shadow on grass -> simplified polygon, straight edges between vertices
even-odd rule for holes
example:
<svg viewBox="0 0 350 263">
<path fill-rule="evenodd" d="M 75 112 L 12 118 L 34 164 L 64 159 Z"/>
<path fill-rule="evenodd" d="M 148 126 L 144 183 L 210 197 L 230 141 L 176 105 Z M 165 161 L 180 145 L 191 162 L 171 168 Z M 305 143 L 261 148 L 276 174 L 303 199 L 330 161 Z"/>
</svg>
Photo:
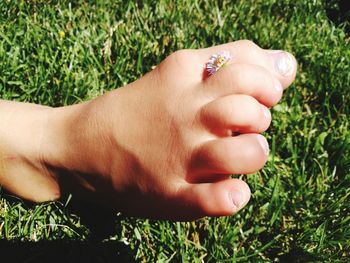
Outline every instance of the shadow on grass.
<svg viewBox="0 0 350 263">
<path fill-rule="evenodd" d="M 114 262 L 135 262 L 132 251 L 128 246 L 121 242 L 116 240 L 108 240 L 109 236 L 114 236 L 119 226 L 118 221 L 122 219 L 116 217 L 116 212 L 96 205 L 74 201 L 69 204 L 67 208 L 62 205 L 59 209 L 66 215 L 73 213 L 79 217 L 81 224 L 88 228 L 90 233 L 85 240 L 72 240 L 68 238 L 64 238 L 56 240 L 25 241 L 17 240 L 10 240 L 0 239 L 0 262 L 24 262 L 28 263 L 33 262 L 97 262 L 101 263 Z M 35 209 L 36 205 L 30 202 L 25 201 L 11 195 L 2 189 L 0 197 L 4 198 L 9 206 L 21 205 L 25 209 Z"/>
<path fill-rule="evenodd" d="M 131 255 L 130 250 L 127 246 L 117 241 L 99 242 L 100 243 L 77 241 L 67 241 L 63 240 L 55 241 L 50 241 L 28 242 L 12 241 L 0 240 L 1 262 L 24 262 L 28 263 L 49 262 L 98 262 L 104 263 L 111 262 L 134 262 Z"/>
<path fill-rule="evenodd" d="M 305 249 L 296 247 L 294 248 L 292 248 L 289 253 L 284 254 L 278 257 L 280 261 L 280 262 L 291 263 L 314 262 L 322 262 L 322 258 L 314 254 L 306 252 Z"/>
<path fill-rule="evenodd" d="M 332 0 L 328 2 L 328 6 L 326 9 L 327 15 L 330 20 L 334 22 L 337 26 L 344 23 L 348 23 L 345 25 L 345 29 L 348 34 L 350 34 L 350 4 L 349 0 Z"/>
</svg>

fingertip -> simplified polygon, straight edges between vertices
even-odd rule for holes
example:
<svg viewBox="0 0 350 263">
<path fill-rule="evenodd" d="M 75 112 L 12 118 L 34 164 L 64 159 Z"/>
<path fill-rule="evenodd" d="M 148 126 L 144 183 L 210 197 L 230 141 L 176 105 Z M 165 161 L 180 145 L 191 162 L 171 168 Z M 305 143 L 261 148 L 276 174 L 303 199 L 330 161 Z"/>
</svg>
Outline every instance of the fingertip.
<svg viewBox="0 0 350 263">
<path fill-rule="evenodd" d="M 244 208 L 249 201 L 251 196 L 251 192 L 249 186 L 243 181 L 239 179 L 231 179 L 231 182 L 235 182 L 229 192 L 229 196 L 232 203 L 234 207 L 233 212 L 232 214 L 236 213 L 243 208 Z"/>
<path fill-rule="evenodd" d="M 248 174 L 253 173 L 261 169 L 267 161 L 268 157 L 269 147 L 267 141 L 262 135 L 253 133 L 241 134 L 237 136 L 222 138 L 210 141 L 202 145 L 198 150 L 193 162 L 199 171 L 215 174 Z"/>
<path fill-rule="evenodd" d="M 285 90 L 294 80 L 296 75 L 297 69 L 297 61 L 294 56 L 290 53 L 285 51 L 279 50 L 266 50 L 268 54 L 271 59 L 272 65 L 273 70 L 275 75 L 278 79 L 282 85 Z"/>
<path fill-rule="evenodd" d="M 262 116 L 260 123 L 259 132 L 263 132 L 267 130 L 269 127 L 271 123 L 272 117 L 270 110 L 266 106 L 262 105 L 261 104 L 263 118 Z"/>
<path fill-rule="evenodd" d="M 250 199 L 251 195 L 249 186 L 243 181 L 239 179 L 228 179 L 212 183 L 194 184 L 189 185 L 186 192 L 186 199 L 192 203 L 191 208 L 198 208 L 192 211 L 199 217 L 208 216 L 216 217 L 221 216 L 228 216 L 233 215 L 246 206 Z"/>
</svg>

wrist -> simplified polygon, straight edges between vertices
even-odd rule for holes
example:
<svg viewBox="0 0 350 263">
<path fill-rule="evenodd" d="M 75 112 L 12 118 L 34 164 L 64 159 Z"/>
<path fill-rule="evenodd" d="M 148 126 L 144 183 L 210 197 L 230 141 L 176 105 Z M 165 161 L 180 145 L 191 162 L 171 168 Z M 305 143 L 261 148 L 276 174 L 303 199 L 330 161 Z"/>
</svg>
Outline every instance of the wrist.
<svg viewBox="0 0 350 263">
<path fill-rule="evenodd" d="M 96 114 L 96 106 L 94 100 L 80 104 L 57 108 L 53 108 L 48 111 L 47 119 L 45 124 L 46 130 L 43 138 L 42 149 L 45 165 L 59 180 L 62 192 L 70 192 L 74 193 L 78 189 L 80 196 L 87 192 L 94 192 L 96 189 L 96 185 L 101 186 L 108 184 L 108 180 L 96 182 L 100 178 L 107 178 L 110 172 L 108 164 L 109 156 L 108 148 L 106 144 L 107 139 L 105 135 L 108 131 L 108 127 L 101 127 L 99 118 Z"/>
</svg>

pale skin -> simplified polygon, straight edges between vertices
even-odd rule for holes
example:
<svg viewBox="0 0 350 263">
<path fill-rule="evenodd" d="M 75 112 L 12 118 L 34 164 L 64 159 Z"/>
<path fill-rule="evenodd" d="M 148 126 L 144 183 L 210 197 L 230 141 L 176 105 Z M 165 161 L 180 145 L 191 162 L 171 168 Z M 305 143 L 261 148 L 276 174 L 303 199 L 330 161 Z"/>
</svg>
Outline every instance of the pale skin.
<svg viewBox="0 0 350 263">
<path fill-rule="evenodd" d="M 54 108 L 31 104 L 5 101 L 0 101 L 0 184 L 9 191 L 22 198 L 36 202 L 56 200 L 66 193 L 72 193 L 73 197 L 108 205 L 127 215 L 150 218 L 178 220 L 191 220 L 206 216 L 226 216 L 235 214 L 248 203 L 251 193 L 249 187 L 243 180 L 231 178 L 230 174 L 247 174 L 255 172 L 263 167 L 268 157 L 268 143 L 261 133 L 268 129 L 271 121 L 270 108 L 280 100 L 284 89 L 292 83 L 296 74 L 296 60 L 287 52 L 263 50 L 252 42 L 243 40 L 205 49 L 179 51 L 172 54 L 153 70 L 135 82 L 87 102 L 67 107 Z M 205 78 L 203 72 L 206 63 L 211 54 L 228 50 L 232 56 L 231 62 L 212 76 Z"/>
</svg>

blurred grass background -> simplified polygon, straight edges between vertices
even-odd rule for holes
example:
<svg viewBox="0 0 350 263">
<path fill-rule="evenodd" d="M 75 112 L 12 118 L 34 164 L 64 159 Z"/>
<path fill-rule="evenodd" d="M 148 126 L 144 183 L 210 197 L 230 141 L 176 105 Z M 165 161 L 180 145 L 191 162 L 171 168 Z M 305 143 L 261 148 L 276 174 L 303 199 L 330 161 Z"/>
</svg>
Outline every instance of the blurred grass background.
<svg viewBox="0 0 350 263">
<path fill-rule="evenodd" d="M 194 222 L 182 223 L 124 218 L 115 213 L 110 215 L 96 209 L 89 209 L 84 214 L 72 212 L 71 200 L 34 206 L 11 196 L 2 190 L 0 194 L 0 238 L 4 240 L 19 240 L 23 242 L 46 240 L 67 240 L 84 241 L 91 244 L 124 244 L 132 257 L 137 262 L 230 262 L 255 261 L 306 262 L 311 261 L 346 262 L 350 260 L 350 49 L 348 25 L 331 23 L 325 10 L 337 10 L 336 1 L 296 0 L 174 1 L 22 1 L 0 1 L 0 97 L 4 99 L 33 102 L 53 106 L 67 105 L 87 100 L 139 78 L 175 50 L 186 48 L 200 48 L 240 39 L 251 39 L 264 48 L 287 50 L 295 55 L 299 63 L 299 71 L 295 84 L 287 90 L 281 103 L 273 109 L 273 124 L 266 134 L 272 149 L 268 164 L 261 172 L 245 177 L 251 187 L 253 196 L 248 206 L 235 216 L 223 218 L 206 218 Z M 97 262 L 110 262 L 106 256 L 96 254 Z M 112 245 L 108 248 L 111 255 L 116 248 Z M 105 232 L 99 228 L 109 228 Z"/>
</svg>

